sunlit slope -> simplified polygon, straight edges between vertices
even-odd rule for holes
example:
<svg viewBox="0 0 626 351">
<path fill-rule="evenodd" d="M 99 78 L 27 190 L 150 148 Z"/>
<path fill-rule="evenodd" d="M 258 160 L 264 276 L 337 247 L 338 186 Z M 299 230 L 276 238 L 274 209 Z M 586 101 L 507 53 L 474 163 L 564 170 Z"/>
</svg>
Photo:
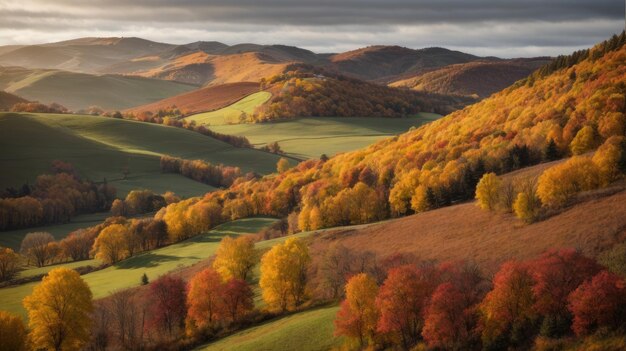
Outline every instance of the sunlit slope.
<svg viewBox="0 0 626 351">
<path fill-rule="evenodd" d="M 322 154 L 329 156 L 365 147 L 378 141 L 407 131 L 413 127 L 417 127 L 442 117 L 433 113 L 420 113 L 415 116 L 406 118 L 348 117 L 302 118 L 277 122 L 267 123 L 227 125 L 213 126 L 210 129 L 221 133 L 244 136 L 255 146 L 262 146 L 272 142 L 278 142 L 282 150 L 290 155 L 301 158 L 318 158 Z"/>
<path fill-rule="evenodd" d="M 186 120 L 193 121 L 200 125 L 207 125 L 212 126 L 236 123 L 239 123 L 240 116 L 244 115 L 252 114 L 257 107 L 268 101 L 271 97 L 271 93 L 262 91 L 250 95 L 228 106 L 214 111 L 203 113 L 193 115 L 185 118 Z"/>
<path fill-rule="evenodd" d="M 157 101 L 172 96 L 196 89 L 198 86 L 182 83 L 148 78 L 113 75 L 95 75 L 54 70 L 32 69 L 25 69 L 17 67 L 0 67 L 0 89 L 20 96 L 26 99 L 46 103 L 56 102 L 70 109 L 75 110 L 94 106 L 98 106 L 106 110 L 120 110 Z"/>
<path fill-rule="evenodd" d="M 72 163 L 82 176 L 98 181 L 105 178 L 118 188 L 118 197 L 132 189 L 147 188 L 159 192 L 170 190 L 186 196 L 199 195 L 212 190 L 212 188 L 176 174 L 165 174 L 160 171 L 159 161 L 160 155 L 170 155 L 188 159 L 202 159 L 210 162 L 241 167 L 243 171 L 254 171 L 260 173 L 274 172 L 279 156 L 250 149 L 238 148 L 209 137 L 184 129 L 126 120 L 90 116 L 38 114 L 6 114 L 0 114 L 0 168 L 12 171 L 0 173 L 0 188 L 34 182 L 36 176 L 47 171 L 52 160 L 59 159 Z M 127 180 L 122 179 L 124 170 L 128 171 Z"/>
</svg>

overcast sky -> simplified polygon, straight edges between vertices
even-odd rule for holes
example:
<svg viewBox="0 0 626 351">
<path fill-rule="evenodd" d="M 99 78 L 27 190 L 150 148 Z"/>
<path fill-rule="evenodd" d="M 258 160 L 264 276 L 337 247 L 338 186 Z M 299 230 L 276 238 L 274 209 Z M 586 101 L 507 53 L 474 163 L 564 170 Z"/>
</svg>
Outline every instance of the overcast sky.
<svg viewBox="0 0 626 351">
<path fill-rule="evenodd" d="M 414 48 L 440 46 L 476 54 L 509 57 L 565 54 L 592 45 L 624 29 L 624 0 L 314 0 L 100 0 L 0 0 L 0 45 L 44 43 L 88 36 L 135 36 L 162 42 L 183 43 L 201 40 L 215 40 L 230 44 L 250 42 L 262 44 L 283 44 L 299 46 L 317 52 L 339 52 L 377 44 L 393 44 Z"/>
</svg>

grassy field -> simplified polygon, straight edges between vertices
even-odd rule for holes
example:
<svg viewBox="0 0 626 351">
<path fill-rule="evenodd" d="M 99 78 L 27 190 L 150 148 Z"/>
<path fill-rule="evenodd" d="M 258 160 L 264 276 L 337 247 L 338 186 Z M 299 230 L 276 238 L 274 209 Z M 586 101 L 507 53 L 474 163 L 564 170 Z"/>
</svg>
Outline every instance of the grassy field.
<svg viewBox="0 0 626 351">
<path fill-rule="evenodd" d="M 328 156 L 365 147 L 381 139 L 402 133 L 410 129 L 435 120 L 442 116 L 430 113 L 421 113 L 413 117 L 407 118 L 362 118 L 358 117 L 314 118 L 301 118 L 278 122 L 251 124 L 243 124 L 212 126 L 212 130 L 222 133 L 245 136 L 256 146 L 261 146 L 276 141 L 284 151 L 292 156 L 300 158 L 316 158 L 324 153 Z"/>
<path fill-rule="evenodd" d="M 326 350 L 340 345 L 342 340 L 333 336 L 334 325 L 333 321 L 338 310 L 336 306 L 323 307 L 301 312 L 274 320 L 262 324 L 239 332 L 215 342 L 201 347 L 195 350 L 216 351 L 220 350 L 259 351 L 299 350 L 303 351 Z"/>
<path fill-rule="evenodd" d="M 155 250 L 137 255 L 105 269 L 84 275 L 83 279 L 89 284 L 95 299 L 104 297 L 115 291 L 132 287 L 138 285 L 141 277 L 145 272 L 151 281 L 166 273 L 185 267 L 190 266 L 213 255 L 222 237 L 229 235 L 234 236 L 257 232 L 262 228 L 274 222 L 276 219 L 266 218 L 250 218 L 230 222 L 217 227 L 211 231 L 182 242 Z M 37 283 L 30 283 L 18 286 L 0 289 L 0 303 L 1 309 L 25 315 L 21 303 L 24 297 L 30 294 Z"/>
<path fill-rule="evenodd" d="M 242 113 L 250 114 L 253 113 L 256 107 L 261 105 L 271 98 L 271 93 L 262 91 L 250 95 L 229 106 L 213 111 L 192 115 L 184 119 L 194 121 L 198 124 L 208 125 L 212 126 L 223 125 L 230 123 L 239 123 L 239 118 Z"/>
<path fill-rule="evenodd" d="M 98 106 L 107 110 L 120 110 L 149 103 L 196 89 L 198 86 L 165 80 L 114 75 L 95 75 L 52 70 L 30 69 L 12 67 L 0 68 L 0 89 L 10 92 L 27 99 L 46 103 L 57 102 L 70 109 L 75 110 L 92 106 Z"/>
<path fill-rule="evenodd" d="M 253 171 L 263 174 L 274 172 L 279 156 L 246 148 L 237 148 L 212 138 L 184 129 L 134 121 L 91 116 L 69 115 L 0 113 L 0 169 L 12 171 L 0 173 L 0 188 L 19 186 L 25 182 L 33 183 L 37 175 L 45 173 L 53 160 L 58 159 L 71 162 L 82 176 L 98 181 L 105 178 L 118 189 L 118 196 L 123 196 L 132 189 L 145 188 L 161 193 L 170 190 L 186 197 L 203 194 L 215 189 L 177 174 L 165 174 L 160 171 L 159 158 L 164 154 L 189 159 L 202 159 L 209 162 L 241 167 L 244 172 Z M 124 181 L 122 172 L 125 168 L 130 172 Z"/>
</svg>

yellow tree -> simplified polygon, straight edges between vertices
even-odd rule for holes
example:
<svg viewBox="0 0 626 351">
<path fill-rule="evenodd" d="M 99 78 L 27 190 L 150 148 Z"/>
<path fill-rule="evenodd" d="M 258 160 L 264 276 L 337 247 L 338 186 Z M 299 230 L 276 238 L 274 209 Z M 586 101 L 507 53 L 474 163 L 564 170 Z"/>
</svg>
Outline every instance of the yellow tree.
<svg viewBox="0 0 626 351">
<path fill-rule="evenodd" d="M 586 126 L 580 129 L 572 141 L 570 145 L 571 152 L 575 155 L 579 155 L 591 150 L 597 146 L 596 141 L 596 134 L 592 126 Z"/>
<path fill-rule="evenodd" d="M 286 158 L 282 157 L 281 157 L 277 163 L 277 169 L 278 173 L 283 173 L 289 170 L 290 166 L 289 162 Z"/>
<path fill-rule="evenodd" d="M 96 252 L 95 257 L 100 260 L 107 263 L 113 264 L 129 256 L 127 236 L 131 235 L 127 227 L 121 224 L 114 224 L 107 227 L 103 230 L 101 232 L 96 239 L 94 246 Z"/>
<path fill-rule="evenodd" d="M 66 268 L 58 268 L 53 270 L 33 289 L 33 293 L 24 299 L 23 304 L 28 313 L 31 343 L 35 349 L 64 350 L 80 350 L 89 339 L 92 322 L 90 316 L 93 310 L 92 294 L 88 286 L 76 271 Z"/>
<path fill-rule="evenodd" d="M 308 248 L 304 242 L 296 238 L 290 238 L 283 244 L 279 244 L 275 246 L 262 257 L 261 262 L 261 271 L 260 284 L 263 298 L 268 305 L 274 308 L 284 311 L 297 306 L 302 303 L 305 296 L 305 287 L 307 279 L 306 272 L 311 259 L 309 255 Z"/>
<path fill-rule="evenodd" d="M 5 311 L 0 311 L 0 350 L 23 351 L 27 350 L 27 335 L 25 327 L 21 317 Z"/>
<path fill-rule="evenodd" d="M 476 193 L 477 205 L 481 208 L 485 210 L 493 210 L 497 204 L 498 200 L 498 193 L 500 186 L 501 182 L 495 173 L 485 173 L 477 185 L 476 189 Z"/>
<path fill-rule="evenodd" d="M 597 188 L 600 184 L 600 178 L 598 168 L 590 158 L 581 156 L 574 156 L 564 163 L 552 167 L 543 172 L 538 181 L 537 190 L 537 194 L 542 203 L 548 206 L 553 207 L 563 206 L 574 196 L 579 192 L 591 190 Z"/>
<path fill-rule="evenodd" d="M 252 236 L 242 236 L 235 239 L 228 236 L 223 238 L 217 250 L 215 259 L 213 262 L 213 267 L 221 276 L 224 282 L 233 278 L 245 280 L 257 261 L 257 254 L 254 246 L 254 242 Z"/>
<path fill-rule="evenodd" d="M 9 248 L 4 248 L 0 247 L 0 281 L 3 281 L 11 279 L 18 272 L 20 264 L 20 259 L 19 255 Z"/>
<path fill-rule="evenodd" d="M 361 273 L 352 277 L 346 285 L 346 298 L 342 303 L 339 311 L 335 320 L 335 334 L 340 335 L 344 335 L 349 337 L 358 338 L 361 348 L 365 345 L 366 340 L 374 337 L 379 316 L 379 312 L 375 303 L 379 288 L 373 278 L 364 273 Z"/>
<path fill-rule="evenodd" d="M 602 184 L 605 185 L 617 180 L 622 176 L 624 171 L 626 171 L 626 138 L 622 136 L 613 136 L 605 141 L 605 143 L 599 147 L 593 157 L 593 161 L 598 168 Z"/>
</svg>

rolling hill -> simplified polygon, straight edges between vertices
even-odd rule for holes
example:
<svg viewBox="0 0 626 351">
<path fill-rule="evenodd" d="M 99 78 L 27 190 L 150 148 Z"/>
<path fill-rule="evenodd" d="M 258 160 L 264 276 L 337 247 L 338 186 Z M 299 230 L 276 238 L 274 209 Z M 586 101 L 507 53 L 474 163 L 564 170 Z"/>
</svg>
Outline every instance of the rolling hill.
<svg viewBox="0 0 626 351">
<path fill-rule="evenodd" d="M 27 69 L 19 67 L 0 67 L 0 89 L 33 101 L 38 101 L 46 104 L 56 102 L 72 110 L 82 109 L 91 106 L 98 106 L 106 110 L 120 110 L 153 102 L 189 91 L 197 89 L 197 86 L 182 83 L 139 77 L 112 75 L 96 75 L 48 69 Z"/>
<path fill-rule="evenodd" d="M 12 108 L 11 107 L 17 103 L 29 102 L 28 101 L 28 100 L 22 98 L 16 95 L 3 91 L 0 90 L 0 111 L 8 111 Z"/>
<path fill-rule="evenodd" d="M 83 177 L 99 181 L 105 178 L 118 189 L 118 196 L 123 196 L 132 189 L 145 188 L 161 193 L 170 190 L 187 197 L 201 194 L 214 189 L 210 186 L 196 182 L 177 174 L 163 173 L 160 168 L 160 155 L 168 155 L 189 159 L 201 159 L 213 163 L 240 167 L 245 172 L 253 171 L 264 174 L 274 172 L 279 156 L 247 148 L 237 148 L 212 138 L 185 129 L 112 118 L 74 115 L 26 114 L 0 113 L 0 168 L 13 170 L 0 173 L 0 188 L 19 186 L 26 182 L 32 183 L 38 175 L 46 172 L 53 160 L 58 159 L 72 163 Z M 125 168 L 130 172 L 125 180 L 122 173 Z"/>
<path fill-rule="evenodd" d="M 154 113 L 162 109 L 166 109 L 175 106 L 185 115 L 208 111 L 217 110 L 232 104 L 252 93 L 259 91 L 260 87 L 258 83 L 250 82 L 242 82 L 240 83 L 233 83 L 207 87 L 185 93 L 158 101 L 150 104 L 134 107 L 125 111 L 126 112 L 138 113 L 144 111 L 149 111 Z"/>
<path fill-rule="evenodd" d="M 538 68 L 550 62 L 548 58 L 537 58 L 535 59 L 522 59 L 491 61 L 478 61 L 449 65 L 422 73 L 390 83 L 389 85 L 395 87 L 403 87 L 421 91 L 435 92 L 443 94 L 468 95 L 474 95 L 484 98 L 511 85 L 516 81 L 525 78 Z"/>
</svg>

